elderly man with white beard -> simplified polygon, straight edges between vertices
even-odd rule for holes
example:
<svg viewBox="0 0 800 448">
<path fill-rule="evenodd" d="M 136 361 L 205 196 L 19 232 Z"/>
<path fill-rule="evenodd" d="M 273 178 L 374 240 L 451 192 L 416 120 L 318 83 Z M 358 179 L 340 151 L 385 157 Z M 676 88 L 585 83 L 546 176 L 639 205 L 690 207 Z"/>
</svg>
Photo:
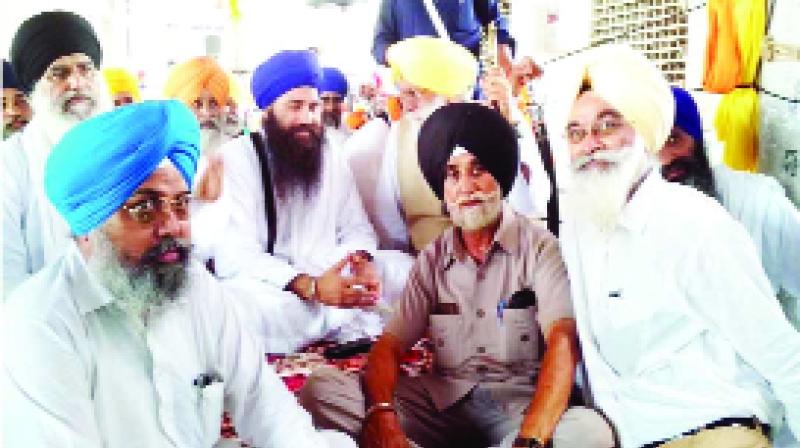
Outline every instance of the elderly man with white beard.
<svg viewBox="0 0 800 448">
<path fill-rule="evenodd" d="M 110 102 L 98 69 L 102 56 L 101 48 L 93 29 L 85 19 L 70 12 L 55 11 L 42 13 L 26 20 L 18 29 L 11 46 L 11 63 L 19 82 L 27 89 L 31 89 L 31 105 L 34 111 L 34 117 L 24 130 L 3 142 L 0 181 L 2 185 L 3 213 L 3 289 L 7 294 L 26 278 L 60 255 L 69 240 L 69 228 L 44 196 L 43 183 L 44 163 L 53 146 L 66 131 L 81 121 L 101 111 L 110 109 Z"/>
<path fill-rule="evenodd" d="M 666 182 L 660 175 L 657 154 L 671 131 L 675 109 L 672 95 L 664 77 L 645 57 L 626 46 L 606 46 L 589 52 L 577 62 L 571 77 L 565 76 L 563 98 L 572 109 L 565 113 L 565 130 L 572 163 L 573 177 L 567 203 L 569 211 L 562 229 L 562 247 L 572 286 L 573 306 L 594 402 L 614 422 L 623 447 L 769 447 L 768 431 L 781 423 L 783 413 L 793 433 L 800 433 L 800 336 L 784 318 L 749 234 L 716 201 L 690 187 Z"/>
<path fill-rule="evenodd" d="M 485 447 L 489 446 L 540 447 L 611 448 L 614 444 L 611 429 L 600 415 L 586 408 L 568 406 L 579 352 L 569 293 L 569 283 L 555 236 L 514 211 L 505 203 L 518 169 L 519 155 L 515 131 L 498 112 L 477 103 L 460 103 L 443 106 L 426 119 L 419 136 L 419 165 L 435 196 L 444 200 L 453 225 L 421 252 L 414 265 L 403 296 L 383 334 L 370 353 L 364 379 L 332 369 L 315 371 L 300 393 L 301 403 L 310 410 L 317 426 L 338 429 L 360 437 L 363 447 Z M 414 379 L 398 375 L 402 354 L 427 334 L 434 343 L 434 371 Z"/>
<path fill-rule="evenodd" d="M 241 437 L 255 447 L 355 447 L 354 443 L 342 434 L 315 430 L 310 419 L 263 358 L 263 352 L 240 323 L 231 301 L 215 279 L 190 257 L 189 205 L 191 188 L 199 154 L 197 122 L 187 107 L 171 99 L 129 105 L 87 120 L 70 130 L 53 150 L 45 166 L 45 193 L 76 235 L 64 254 L 18 287 L 7 302 L 1 327 L 6 342 L 2 379 L 4 404 L 14 411 L 4 413 L 4 442 L 8 446 L 107 448 L 128 447 L 211 447 L 220 439 L 222 409 L 228 410 Z"/>
</svg>

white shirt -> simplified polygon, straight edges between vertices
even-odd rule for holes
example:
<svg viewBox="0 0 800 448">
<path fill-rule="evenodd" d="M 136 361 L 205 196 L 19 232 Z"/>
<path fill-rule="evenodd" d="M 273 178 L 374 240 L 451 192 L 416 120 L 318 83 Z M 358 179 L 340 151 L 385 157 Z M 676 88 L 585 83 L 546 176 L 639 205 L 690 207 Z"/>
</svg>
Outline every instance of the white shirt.
<svg viewBox="0 0 800 448">
<path fill-rule="evenodd" d="M 313 429 L 311 420 L 264 359 L 263 353 L 243 329 L 218 283 L 198 263 L 191 263 L 187 292 L 152 314 L 146 327 L 130 318 L 111 294 L 92 277 L 74 243 L 63 258 L 48 266 L 20 287 L 7 302 L 4 317 L 5 346 L 3 380 L 5 410 L 3 424 L 6 446 L 67 447 L 149 447 L 211 447 L 220 437 L 223 402 L 242 438 L 257 447 L 328 447 L 327 438 Z M 202 388 L 192 384 L 202 374 L 215 374 L 219 379 Z"/>
<path fill-rule="evenodd" d="M 71 237 L 69 226 L 46 197 L 44 190 L 44 167 L 53 145 L 46 133 L 40 120 L 34 118 L 25 128 L 0 144 L 2 163 L 0 170 L 0 195 L 2 195 L 3 249 L 3 290 L 6 297 L 17 286 L 47 263 L 56 259 L 62 254 Z"/>
<path fill-rule="evenodd" d="M 795 205 L 788 199 L 784 190 L 774 179 L 766 175 L 733 170 L 721 164 L 713 167 L 713 174 L 720 201 L 730 214 L 746 228 L 758 249 L 767 275 L 776 291 L 782 289 L 800 300 L 800 213 Z"/>
<path fill-rule="evenodd" d="M 652 441 L 671 438 L 722 418 L 756 416 L 762 421 L 778 426 L 784 404 L 788 424 L 795 434 L 800 433 L 800 336 L 784 318 L 749 235 L 716 201 L 688 187 L 667 183 L 657 174 L 649 174 L 625 208 L 618 225 L 609 236 L 568 219 L 563 227 L 562 246 L 572 284 L 574 308 L 594 400 L 616 425 L 624 447 L 637 447 Z"/>
<path fill-rule="evenodd" d="M 322 171 L 317 193 L 306 199 L 300 191 L 283 201 L 275 196 L 277 223 L 274 256 L 266 252 L 268 235 L 260 164 L 249 136 L 241 136 L 223 147 L 224 167 L 223 195 L 231 211 L 224 244 L 219 244 L 215 252 L 216 272 L 222 279 L 234 279 L 241 289 L 238 299 L 242 301 L 256 330 L 265 337 L 270 351 L 289 351 L 312 340 L 324 337 L 350 321 L 366 319 L 372 332 L 380 332 L 380 318 L 356 309 L 345 309 L 305 303 L 293 294 L 282 290 L 300 272 L 318 276 L 353 251 L 361 249 L 374 253 L 377 248 L 377 238 L 367 218 L 345 157 L 325 144 Z"/>
</svg>

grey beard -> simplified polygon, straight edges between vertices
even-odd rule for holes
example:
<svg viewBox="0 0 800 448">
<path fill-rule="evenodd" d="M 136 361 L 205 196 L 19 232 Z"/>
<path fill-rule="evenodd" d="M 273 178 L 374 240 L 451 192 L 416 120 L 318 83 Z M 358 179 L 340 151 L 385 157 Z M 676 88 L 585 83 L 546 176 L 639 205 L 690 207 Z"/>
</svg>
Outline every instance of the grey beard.
<svg viewBox="0 0 800 448">
<path fill-rule="evenodd" d="M 127 266 L 121 261 L 121 257 L 104 233 L 101 231 L 93 233 L 91 237 L 93 248 L 92 254 L 87 263 L 89 270 L 117 301 L 117 305 L 137 322 L 142 325 L 146 325 L 147 320 L 155 311 L 166 304 L 170 303 L 182 293 L 188 276 L 185 264 L 178 263 L 169 267 L 168 272 L 158 272 L 147 267 L 135 267 Z"/>
</svg>

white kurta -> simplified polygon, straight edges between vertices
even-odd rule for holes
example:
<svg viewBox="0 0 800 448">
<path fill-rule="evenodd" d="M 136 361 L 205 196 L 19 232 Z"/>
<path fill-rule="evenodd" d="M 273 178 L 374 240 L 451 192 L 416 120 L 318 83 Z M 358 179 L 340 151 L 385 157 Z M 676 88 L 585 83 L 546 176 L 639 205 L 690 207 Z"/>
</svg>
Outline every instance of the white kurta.
<svg viewBox="0 0 800 448">
<path fill-rule="evenodd" d="M 0 169 L 0 195 L 2 195 L 3 231 L 3 290 L 6 297 L 17 286 L 47 263 L 54 260 L 62 254 L 71 236 L 69 226 L 46 197 L 44 191 L 44 166 L 53 145 L 45 131 L 42 122 L 34 118 L 24 129 L 0 144 L 0 155 L 2 162 Z"/>
<path fill-rule="evenodd" d="M 7 343 L 4 349 L 3 398 L 7 411 L 3 415 L 4 440 L 7 446 L 106 448 L 121 447 L 211 447 L 220 437 L 223 402 L 242 438 L 257 447 L 305 447 L 334 446 L 330 442 L 337 439 L 337 446 L 356 446 L 343 435 L 316 432 L 308 415 L 263 358 L 263 353 L 244 329 L 218 283 L 197 262 L 191 265 L 188 289 L 181 297 L 155 311 L 144 328 L 120 308 L 116 299 L 92 277 L 74 243 L 64 256 L 19 287 L 7 302 L 2 326 Z M 203 388 L 192 383 L 203 374 L 213 374 L 217 379 Z"/>
<path fill-rule="evenodd" d="M 218 246 L 215 256 L 216 272 L 221 278 L 235 280 L 239 298 L 256 330 L 265 337 L 270 351 L 290 351 L 312 340 L 322 338 L 350 323 L 368 329 L 367 333 L 380 333 L 380 320 L 375 313 L 305 303 L 295 295 L 282 290 L 294 277 L 302 273 L 318 276 L 349 253 L 360 249 L 374 253 L 377 247 L 377 239 L 365 213 L 352 176 L 344 157 L 337 151 L 325 146 L 321 178 L 318 191 L 306 200 L 300 191 L 285 200 L 276 199 L 277 228 L 274 255 L 266 253 L 268 235 L 262 181 L 259 162 L 249 136 L 242 136 L 222 148 L 224 160 L 224 193 L 230 206 L 230 220 L 224 237 L 226 241 Z"/>
<path fill-rule="evenodd" d="M 688 187 L 667 183 L 657 173 L 649 175 L 626 206 L 616 229 L 608 236 L 566 218 L 561 240 L 573 291 L 573 303 L 584 357 L 596 405 L 606 413 L 618 429 L 624 447 L 637 447 L 656 440 L 667 439 L 722 418 L 755 416 L 777 428 L 785 408 L 787 421 L 794 434 L 800 433 L 800 336 L 783 316 L 748 233 L 716 201 Z"/>
<path fill-rule="evenodd" d="M 723 165 L 713 167 L 714 178 L 721 203 L 737 221 L 744 225 L 758 249 L 767 275 L 776 291 L 783 289 L 796 299 L 800 299 L 800 213 L 793 203 L 788 199 L 784 190 L 773 178 L 765 175 L 732 170 Z"/>
</svg>

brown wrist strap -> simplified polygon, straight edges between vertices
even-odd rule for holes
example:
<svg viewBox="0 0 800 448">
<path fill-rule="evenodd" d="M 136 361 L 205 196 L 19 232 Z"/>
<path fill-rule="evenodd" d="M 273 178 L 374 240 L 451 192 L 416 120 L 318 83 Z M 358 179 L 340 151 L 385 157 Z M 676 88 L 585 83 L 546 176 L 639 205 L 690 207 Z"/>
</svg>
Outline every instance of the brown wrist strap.
<svg viewBox="0 0 800 448">
<path fill-rule="evenodd" d="M 388 402 L 379 402 L 371 405 L 366 411 L 364 419 L 365 421 L 373 414 L 380 412 L 389 411 L 393 413 L 396 412 L 393 404 Z"/>
</svg>

